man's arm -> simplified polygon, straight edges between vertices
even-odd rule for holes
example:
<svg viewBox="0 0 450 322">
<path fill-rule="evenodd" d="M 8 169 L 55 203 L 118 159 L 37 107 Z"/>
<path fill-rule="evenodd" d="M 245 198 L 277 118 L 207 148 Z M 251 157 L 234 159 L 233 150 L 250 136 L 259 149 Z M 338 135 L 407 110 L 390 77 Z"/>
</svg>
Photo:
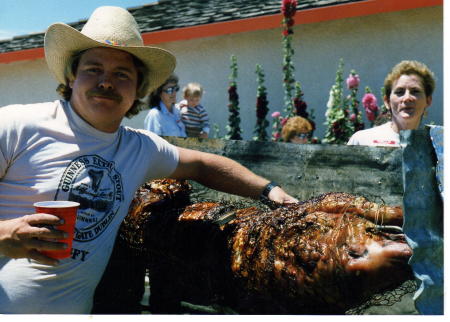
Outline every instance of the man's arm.
<svg viewBox="0 0 450 322">
<path fill-rule="evenodd" d="M 270 181 L 257 175 L 238 163 L 228 158 L 213 154 L 183 148 L 179 148 L 179 163 L 175 171 L 170 178 L 179 179 L 186 179 L 193 180 L 209 188 L 220 191 L 234 194 L 255 199 L 258 199 L 265 187 Z M 279 203 L 289 203 L 298 202 L 298 200 L 290 196 L 279 187 L 275 187 L 269 193 L 268 198 L 273 201 Z"/>
</svg>

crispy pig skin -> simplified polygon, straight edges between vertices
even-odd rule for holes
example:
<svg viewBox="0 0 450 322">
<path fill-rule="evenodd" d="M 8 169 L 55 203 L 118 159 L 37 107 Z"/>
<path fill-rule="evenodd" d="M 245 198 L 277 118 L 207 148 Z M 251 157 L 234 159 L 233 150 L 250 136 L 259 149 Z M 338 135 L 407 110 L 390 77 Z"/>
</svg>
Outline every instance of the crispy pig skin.
<svg viewBox="0 0 450 322">
<path fill-rule="evenodd" d="M 152 219 L 150 213 L 160 213 L 166 210 L 175 209 L 186 206 L 189 202 L 189 195 L 193 187 L 186 180 L 162 179 L 157 179 L 148 182 L 140 187 L 136 192 L 129 208 L 128 214 L 122 224 L 119 233 L 119 237 L 126 241 L 132 248 L 143 252 L 147 252 L 147 244 L 143 241 L 148 240 L 145 235 L 149 232 L 145 228 L 149 225 L 148 221 Z"/>
<path fill-rule="evenodd" d="M 299 205 L 292 205 L 272 211 L 250 216 L 245 214 L 234 222 L 236 228 L 230 241 L 231 259 L 231 268 L 236 278 L 244 289 L 261 301 L 278 305 L 281 309 L 288 308 L 286 314 L 297 307 L 303 307 L 310 313 L 338 313 L 360 303 L 373 294 L 405 280 L 412 275 L 407 262 L 412 253 L 403 235 L 386 233 L 376 228 L 375 223 L 365 218 L 366 209 L 358 208 L 358 204 L 366 205 L 372 212 L 374 205 L 346 194 L 344 196 L 349 202 L 345 205 L 341 194 L 328 194 Z M 383 214 L 390 214 L 392 209 L 388 207 L 381 207 Z"/>
<path fill-rule="evenodd" d="M 344 193 L 327 193 L 306 201 L 272 210 L 263 207 L 237 208 L 232 205 L 215 202 L 204 202 L 192 204 L 173 202 L 177 195 L 185 198 L 191 188 L 186 182 L 156 181 L 139 190 L 121 229 L 121 237 L 141 246 L 152 260 L 150 265 L 151 293 L 155 301 L 158 294 L 169 294 L 178 300 L 207 305 L 213 302 L 230 307 L 242 314 L 316 314 L 343 313 L 348 309 L 365 301 L 373 294 L 398 285 L 413 277 L 408 262 L 412 252 L 401 233 L 383 230 L 382 225 L 401 225 L 403 218 L 401 208 L 376 204 L 363 197 Z M 160 310 L 155 312 L 164 313 L 164 309 Z"/>
</svg>

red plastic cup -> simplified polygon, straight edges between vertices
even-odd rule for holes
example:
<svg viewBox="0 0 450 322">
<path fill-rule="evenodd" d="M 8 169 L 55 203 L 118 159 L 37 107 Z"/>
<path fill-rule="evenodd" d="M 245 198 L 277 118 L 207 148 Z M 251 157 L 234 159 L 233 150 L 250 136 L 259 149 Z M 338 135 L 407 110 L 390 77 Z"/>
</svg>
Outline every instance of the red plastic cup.
<svg viewBox="0 0 450 322">
<path fill-rule="evenodd" d="M 69 236 L 65 239 L 61 239 L 56 241 L 67 243 L 68 247 L 63 250 L 41 251 L 41 253 L 46 255 L 55 259 L 60 259 L 70 257 L 71 253 L 72 243 L 74 235 L 75 224 L 77 215 L 77 211 L 80 204 L 78 202 L 66 201 L 43 201 L 41 202 L 37 202 L 33 204 L 37 213 L 44 213 L 51 214 L 55 215 L 64 220 L 64 224 L 54 227 L 59 230 L 65 231 Z"/>
</svg>

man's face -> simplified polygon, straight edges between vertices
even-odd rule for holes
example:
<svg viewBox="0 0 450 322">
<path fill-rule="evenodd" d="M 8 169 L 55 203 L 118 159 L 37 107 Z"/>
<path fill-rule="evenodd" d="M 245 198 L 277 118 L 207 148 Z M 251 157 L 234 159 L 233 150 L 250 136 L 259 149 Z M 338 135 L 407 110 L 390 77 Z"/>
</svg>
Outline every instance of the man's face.
<svg viewBox="0 0 450 322">
<path fill-rule="evenodd" d="M 75 110 L 85 121 L 98 130 L 111 133 L 117 130 L 126 112 L 130 109 L 136 98 L 138 77 L 137 69 L 130 54 L 121 50 L 99 47 L 86 50 L 81 57 L 76 72 L 75 80 L 71 81 L 69 84 L 72 89 L 72 94 L 70 102 Z"/>
<path fill-rule="evenodd" d="M 394 82 L 392 91 L 389 97 L 389 100 L 385 99 L 385 104 L 390 108 L 392 115 L 392 119 L 395 129 L 400 130 L 416 129 L 419 125 L 425 110 L 431 103 L 431 97 L 426 96 L 424 87 L 420 76 L 413 74 L 409 75 L 402 75 Z"/>
</svg>

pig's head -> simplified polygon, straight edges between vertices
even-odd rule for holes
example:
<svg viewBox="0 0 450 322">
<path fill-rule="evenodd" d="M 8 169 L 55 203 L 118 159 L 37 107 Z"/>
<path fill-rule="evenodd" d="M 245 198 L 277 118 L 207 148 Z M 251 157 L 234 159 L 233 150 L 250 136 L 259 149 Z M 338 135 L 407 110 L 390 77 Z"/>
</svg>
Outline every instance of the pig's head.
<svg viewBox="0 0 450 322">
<path fill-rule="evenodd" d="M 412 256 L 412 250 L 407 243 L 402 233 L 400 228 L 390 227 L 375 226 L 366 228 L 368 230 L 367 234 L 369 237 L 349 245 L 348 250 L 348 261 L 345 266 L 346 271 L 355 278 L 357 292 L 360 292 L 363 297 L 394 287 L 404 281 L 412 278 L 412 270 L 408 263 L 409 258 Z"/>
</svg>

